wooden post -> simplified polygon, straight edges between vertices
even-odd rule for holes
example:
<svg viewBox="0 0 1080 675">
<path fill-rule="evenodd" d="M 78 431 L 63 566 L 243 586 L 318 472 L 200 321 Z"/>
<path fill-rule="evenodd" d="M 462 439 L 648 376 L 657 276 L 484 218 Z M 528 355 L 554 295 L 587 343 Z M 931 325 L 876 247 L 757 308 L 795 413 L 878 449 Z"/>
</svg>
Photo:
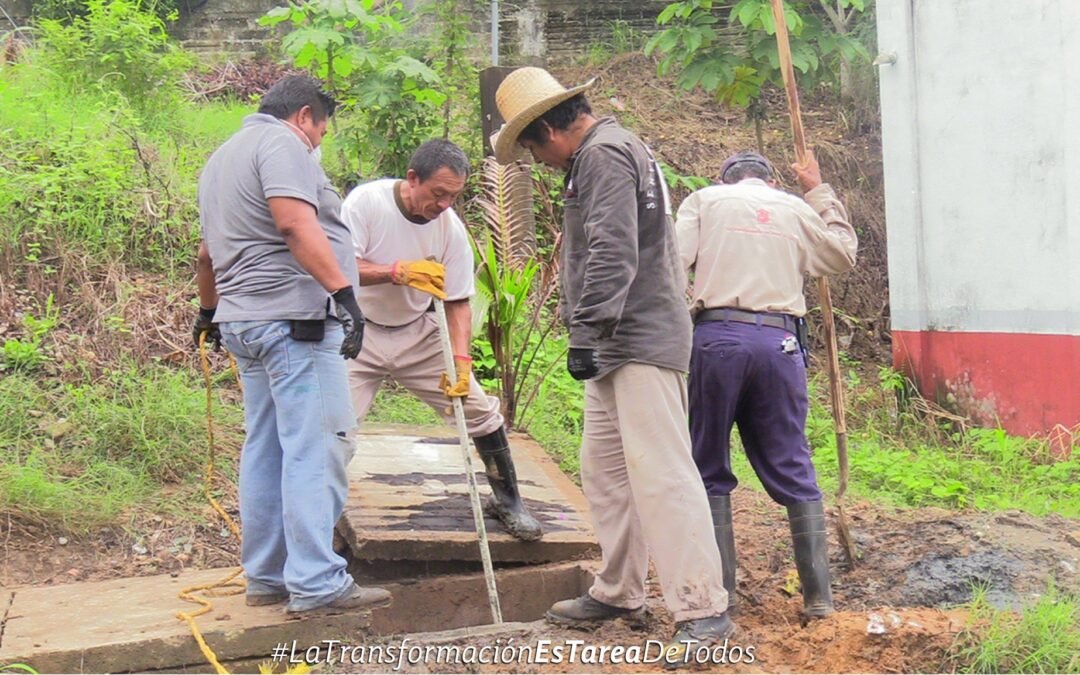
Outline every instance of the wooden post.
<svg viewBox="0 0 1080 675">
<path fill-rule="evenodd" d="M 836 499 L 838 519 L 838 534 L 849 565 L 854 568 L 856 557 L 854 543 L 843 506 L 843 498 L 846 492 L 848 480 L 848 461 L 844 396 L 838 358 L 838 349 L 830 290 L 827 277 L 817 279 L 827 354 L 827 365 L 838 455 L 839 481 Z M 797 160 L 801 164 L 807 156 L 806 145 L 783 5 L 783 0 L 771 0 L 775 25 L 780 68 L 785 87 Z"/>
</svg>

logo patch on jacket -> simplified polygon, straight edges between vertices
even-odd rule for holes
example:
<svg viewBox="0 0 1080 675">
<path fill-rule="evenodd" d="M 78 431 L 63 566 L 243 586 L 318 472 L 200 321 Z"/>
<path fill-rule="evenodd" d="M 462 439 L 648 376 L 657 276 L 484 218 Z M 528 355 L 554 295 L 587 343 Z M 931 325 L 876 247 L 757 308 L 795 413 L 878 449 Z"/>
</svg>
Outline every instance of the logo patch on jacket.
<svg viewBox="0 0 1080 675">
<path fill-rule="evenodd" d="M 768 224 L 771 220 L 771 216 L 770 212 L 766 209 L 759 209 L 756 214 L 757 222 L 761 224 Z"/>
</svg>

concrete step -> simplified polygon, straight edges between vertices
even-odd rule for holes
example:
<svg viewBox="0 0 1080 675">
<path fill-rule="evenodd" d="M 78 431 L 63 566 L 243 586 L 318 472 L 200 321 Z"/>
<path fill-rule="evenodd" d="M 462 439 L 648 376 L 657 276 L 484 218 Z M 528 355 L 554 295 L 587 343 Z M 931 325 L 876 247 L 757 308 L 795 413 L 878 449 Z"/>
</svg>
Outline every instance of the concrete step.
<svg viewBox="0 0 1080 675">
<path fill-rule="evenodd" d="M 452 429 L 444 427 L 421 429 L 386 425 L 364 427 L 357 441 L 357 453 L 349 467 L 350 493 L 339 532 L 346 537 L 355 560 L 458 561 L 480 561 L 479 545 L 471 509 L 460 446 Z M 599 554 L 584 495 L 539 445 L 524 435 L 511 434 L 512 453 L 523 499 L 545 529 L 543 540 L 523 543 L 505 532 L 496 518 L 484 518 L 492 557 L 496 563 L 533 563 L 571 560 Z M 469 449 L 482 500 L 490 493 L 482 464 L 474 449 Z"/>
</svg>

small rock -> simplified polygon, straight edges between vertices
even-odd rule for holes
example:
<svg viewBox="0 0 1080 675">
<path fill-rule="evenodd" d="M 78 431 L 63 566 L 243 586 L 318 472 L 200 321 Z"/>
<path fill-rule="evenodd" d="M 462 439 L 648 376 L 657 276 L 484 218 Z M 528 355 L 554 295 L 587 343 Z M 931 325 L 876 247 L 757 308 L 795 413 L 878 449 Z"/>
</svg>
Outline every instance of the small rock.
<svg viewBox="0 0 1080 675">
<path fill-rule="evenodd" d="M 75 568 L 67 570 L 66 574 L 71 577 L 76 578 L 81 575 L 81 570 Z"/>
<path fill-rule="evenodd" d="M 1065 540 L 1073 546 L 1080 547 L 1080 530 L 1076 530 L 1065 534 Z"/>
<path fill-rule="evenodd" d="M 140 543 L 137 543 L 132 546 L 132 550 L 135 554 L 140 555 L 147 555 L 149 550 L 145 546 Z"/>
<path fill-rule="evenodd" d="M 32 417 L 39 418 L 43 416 L 45 412 L 37 410 L 30 409 L 27 410 L 27 414 Z"/>
<path fill-rule="evenodd" d="M 65 537 L 62 536 L 58 538 L 58 544 L 62 546 L 67 545 L 69 540 Z"/>
<path fill-rule="evenodd" d="M 867 634 L 872 635 L 881 635 L 886 633 L 886 627 L 883 618 L 879 615 L 875 613 L 870 613 L 868 619 Z"/>
<path fill-rule="evenodd" d="M 1076 574 L 1076 568 L 1071 564 L 1064 560 L 1060 560 L 1060 564 L 1065 570 L 1071 574 Z"/>
<path fill-rule="evenodd" d="M 231 620 L 231 616 L 228 614 L 222 614 L 215 617 L 214 618 L 215 621 L 226 621 Z"/>
</svg>

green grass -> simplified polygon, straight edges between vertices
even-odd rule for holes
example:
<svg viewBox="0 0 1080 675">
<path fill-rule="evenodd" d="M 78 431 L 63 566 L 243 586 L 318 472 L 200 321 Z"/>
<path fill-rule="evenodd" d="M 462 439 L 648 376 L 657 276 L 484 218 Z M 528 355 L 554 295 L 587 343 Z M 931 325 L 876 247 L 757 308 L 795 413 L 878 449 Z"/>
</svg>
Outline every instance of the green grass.
<svg viewBox="0 0 1080 675">
<path fill-rule="evenodd" d="M 580 477 L 580 449 L 583 420 L 582 411 L 584 393 L 582 385 L 567 377 L 568 382 L 559 382 L 557 378 L 552 378 L 552 387 L 542 390 L 534 403 L 535 409 L 526 416 L 527 427 L 526 431 L 557 461 L 564 472 L 576 478 Z"/>
<path fill-rule="evenodd" d="M 434 426 L 446 424 L 441 417 L 429 406 L 403 388 L 396 385 L 384 385 L 380 389 L 364 422 L 378 424 L 403 424 L 419 426 Z"/>
<path fill-rule="evenodd" d="M 1037 602 L 1018 613 L 996 608 L 987 601 L 985 589 L 976 589 L 974 598 L 967 606 L 969 613 L 968 625 L 958 638 L 953 648 L 952 661 L 958 671 L 968 673 L 1080 673 L 1080 598 L 1062 594 L 1052 585 Z"/>
<path fill-rule="evenodd" d="M 969 429 L 965 433 L 944 430 L 934 422 L 897 408 L 890 384 L 894 374 L 887 369 L 882 371 L 883 387 L 861 383 L 851 377 L 847 393 L 848 413 L 849 492 L 853 495 L 906 507 L 932 506 L 996 511 L 1016 509 L 1040 516 L 1054 513 L 1069 517 L 1080 517 L 1080 456 L 1075 451 L 1067 461 L 1050 457 L 1045 441 L 1011 436 L 1001 429 Z M 838 474 L 835 438 L 822 376 L 812 381 L 812 404 L 807 429 L 823 490 L 829 493 L 836 490 Z"/>
<path fill-rule="evenodd" d="M 6 375 L 0 382 L 0 490 L 0 509 L 79 533 L 102 525 L 121 525 L 137 513 L 183 513 L 201 501 L 203 467 L 206 459 L 205 396 L 200 380 L 187 373 L 156 366 L 118 370 L 104 380 L 73 385 L 48 382 L 17 374 Z M 236 406 L 218 404 L 215 411 L 220 469 L 232 474 L 230 458 L 239 444 L 242 414 Z"/>
</svg>

